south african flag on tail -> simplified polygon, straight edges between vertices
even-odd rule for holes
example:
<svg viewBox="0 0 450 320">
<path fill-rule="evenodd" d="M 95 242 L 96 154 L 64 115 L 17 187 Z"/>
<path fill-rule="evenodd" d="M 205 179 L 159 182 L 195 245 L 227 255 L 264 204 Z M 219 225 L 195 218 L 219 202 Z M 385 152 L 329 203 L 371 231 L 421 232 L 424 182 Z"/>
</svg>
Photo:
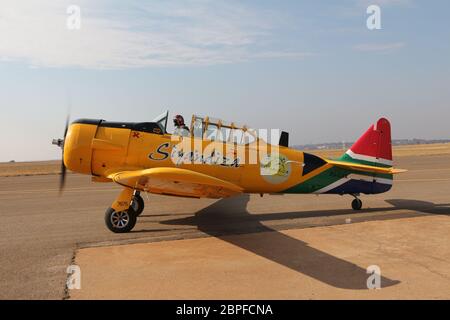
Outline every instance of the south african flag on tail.
<svg viewBox="0 0 450 320">
<path fill-rule="evenodd" d="M 391 127 L 389 122 L 386 118 L 381 118 L 366 131 L 342 157 L 334 161 L 327 161 L 331 164 L 342 169 L 350 170 L 360 175 L 351 179 L 347 177 L 348 181 L 341 179 L 347 182 L 339 188 L 332 191 L 339 192 L 345 191 L 349 193 L 353 192 L 357 193 L 358 189 L 370 191 L 365 193 L 379 193 L 387 191 L 391 188 L 393 179 L 393 174 L 397 173 L 393 166 L 392 148 L 391 139 Z"/>
<path fill-rule="evenodd" d="M 338 193 L 342 194 L 351 193 L 373 193 L 371 194 L 386 192 L 391 188 L 394 174 L 405 172 L 405 170 L 397 169 L 393 168 L 392 146 L 391 139 L 391 127 L 389 122 L 386 118 L 381 118 L 366 131 L 343 156 L 335 160 L 327 160 L 328 163 L 341 170 L 345 176 L 319 191 L 325 191 L 328 193 Z"/>
<path fill-rule="evenodd" d="M 393 164 L 391 138 L 391 129 L 389 121 L 383 118 L 369 128 L 342 157 L 335 159 L 324 159 L 304 153 L 304 169 L 303 174 L 308 178 L 283 192 L 288 193 L 341 194 L 339 195 L 350 194 L 354 195 L 363 194 L 373 194 L 384 193 L 391 189 L 393 182 L 393 175 L 407 171 L 393 168 Z M 305 175 L 306 168 L 316 168 L 308 171 Z"/>
</svg>

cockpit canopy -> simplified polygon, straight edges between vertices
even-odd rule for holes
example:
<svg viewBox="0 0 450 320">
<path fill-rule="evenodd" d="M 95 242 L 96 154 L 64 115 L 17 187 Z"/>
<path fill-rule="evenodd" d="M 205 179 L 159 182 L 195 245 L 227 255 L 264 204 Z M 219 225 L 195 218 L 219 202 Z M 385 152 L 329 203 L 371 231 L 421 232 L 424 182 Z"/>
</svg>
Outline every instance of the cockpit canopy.
<svg viewBox="0 0 450 320">
<path fill-rule="evenodd" d="M 187 135 L 188 136 L 199 138 L 206 140 L 222 142 L 239 144 L 243 145 L 250 144 L 256 141 L 260 138 L 257 130 L 252 129 L 245 125 L 241 125 L 235 122 L 229 122 L 206 116 L 193 115 L 191 120 L 190 131 Z M 152 122 L 157 124 L 161 129 L 163 133 L 167 133 L 167 128 L 169 111 L 166 111 L 154 119 Z M 288 140 L 287 133 L 282 132 L 280 140 L 280 145 L 288 146 Z"/>
</svg>

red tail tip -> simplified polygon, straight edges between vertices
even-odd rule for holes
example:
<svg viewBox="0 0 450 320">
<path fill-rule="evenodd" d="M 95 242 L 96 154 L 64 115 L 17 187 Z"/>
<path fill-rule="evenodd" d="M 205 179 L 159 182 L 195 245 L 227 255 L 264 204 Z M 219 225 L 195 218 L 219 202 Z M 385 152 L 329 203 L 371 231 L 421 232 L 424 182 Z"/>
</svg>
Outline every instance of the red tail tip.
<svg viewBox="0 0 450 320">
<path fill-rule="evenodd" d="M 359 158 L 374 162 L 378 162 L 387 164 L 391 164 L 393 159 L 392 155 L 391 136 L 391 128 L 389 120 L 385 118 L 381 118 L 365 132 L 351 148 L 349 152 L 353 158 Z"/>
</svg>

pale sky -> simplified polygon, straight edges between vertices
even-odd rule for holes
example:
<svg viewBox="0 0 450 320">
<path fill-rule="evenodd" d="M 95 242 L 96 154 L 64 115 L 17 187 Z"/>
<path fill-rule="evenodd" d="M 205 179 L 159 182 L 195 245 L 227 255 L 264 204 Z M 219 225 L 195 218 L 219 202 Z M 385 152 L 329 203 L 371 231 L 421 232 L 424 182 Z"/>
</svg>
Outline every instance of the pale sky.
<svg viewBox="0 0 450 320">
<path fill-rule="evenodd" d="M 446 0 L 319 0 L 252 0 L 173 0 L 129 1 L 109 0 L 35 0 L 0 0 L 0 105 L 2 124 L 0 128 L 0 161 L 60 159 L 60 150 L 51 144 L 51 138 L 62 137 L 67 110 L 70 104 L 71 118 L 100 118 L 113 121 L 149 121 L 166 109 L 189 117 L 195 113 L 247 124 L 255 128 L 274 128 L 290 131 L 292 144 L 352 141 L 381 116 L 388 117 L 392 122 L 394 138 L 450 139 L 450 22 L 448 18 L 450 2 Z M 368 30 L 366 8 L 373 4 L 381 6 L 381 30 Z M 67 29 L 68 5 L 77 5 L 81 10 L 81 30 Z"/>
</svg>

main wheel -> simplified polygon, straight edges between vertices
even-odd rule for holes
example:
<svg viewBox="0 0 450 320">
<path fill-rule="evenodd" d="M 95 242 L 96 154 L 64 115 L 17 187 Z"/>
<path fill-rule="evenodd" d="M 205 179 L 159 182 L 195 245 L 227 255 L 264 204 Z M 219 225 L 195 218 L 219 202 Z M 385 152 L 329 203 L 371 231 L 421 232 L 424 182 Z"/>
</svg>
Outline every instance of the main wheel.
<svg viewBox="0 0 450 320">
<path fill-rule="evenodd" d="M 361 210 L 362 206 L 362 201 L 360 199 L 356 198 L 352 201 L 352 206 L 353 210 L 357 211 Z"/>
<path fill-rule="evenodd" d="M 109 230 L 115 233 L 125 233 L 131 231 L 134 227 L 136 223 L 137 219 L 136 214 L 133 208 L 129 206 L 129 210 L 117 212 L 112 208 L 108 209 L 105 214 L 105 223 Z"/>
<path fill-rule="evenodd" d="M 140 216 L 144 209 L 145 205 L 143 198 L 138 194 L 135 194 L 133 197 L 131 205 L 135 213 L 136 217 Z"/>
</svg>

